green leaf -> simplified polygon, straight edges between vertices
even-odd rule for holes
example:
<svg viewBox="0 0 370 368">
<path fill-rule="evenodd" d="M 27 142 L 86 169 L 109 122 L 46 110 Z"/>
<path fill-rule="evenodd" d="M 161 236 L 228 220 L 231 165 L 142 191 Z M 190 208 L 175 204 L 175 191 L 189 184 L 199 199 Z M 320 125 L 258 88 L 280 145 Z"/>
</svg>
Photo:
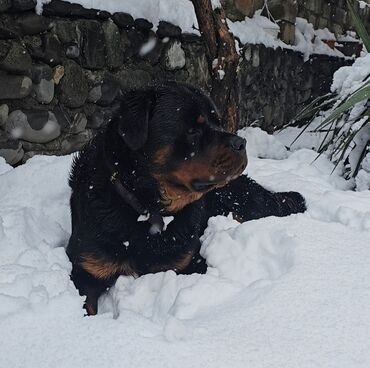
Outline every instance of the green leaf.
<svg viewBox="0 0 370 368">
<path fill-rule="evenodd" d="M 353 107 L 358 103 L 363 101 L 369 99 L 370 95 L 370 86 L 368 82 L 365 86 L 360 87 L 360 88 L 347 98 L 347 100 L 337 107 L 316 129 L 316 131 L 328 125 L 332 122 L 340 117 L 344 113 Z"/>
<path fill-rule="evenodd" d="M 316 98 L 309 104 L 305 107 L 289 122 L 281 127 L 279 131 L 280 131 L 286 128 L 286 127 L 294 125 L 296 122 L 312 116 L 318 112 L 323 110 L 336 100 L 334 99 L 335 94 L 331 93 L 329 93 L 322 96 L 320 96 Z"/>
<path fill-rule="evenodd" d="M 352 0 L 347 0 L 347 4 L 355 26 L 356 30 L 358 34 L 362 40 L 367 51 L 370 52 L 370 36 L 365 27 L 364 24 L 360 18 L 358 13 L 355 9 Z"/>
</svg>

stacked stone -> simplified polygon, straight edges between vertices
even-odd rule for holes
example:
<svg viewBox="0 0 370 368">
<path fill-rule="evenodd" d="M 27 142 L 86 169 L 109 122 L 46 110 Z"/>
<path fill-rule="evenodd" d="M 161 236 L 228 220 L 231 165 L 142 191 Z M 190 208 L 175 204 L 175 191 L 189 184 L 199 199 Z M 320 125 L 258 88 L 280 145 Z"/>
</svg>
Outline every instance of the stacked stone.
<svg viewBox="0 0 370 368">
<path fill-rule="evenodd" d="M 166 79 L 186 81 L 208 90 L 210 80 L 204 45 L 198 35 L 182 33 L 180 27 L 161 21 L 155 33 L 151 23 L 144 19 L 133 19 L 131 15 L 123 13 L 110 14 L 104 11 L 85 9 L 79 5 L 57 0 L 44 5 L 42 17 L 35 13 L 36 0 L 0 0 L 0 153 L 12 166 L 21 163 L 36 154 L 67 154 L 78 150 L 110 121 L 124 92 Z M 305 63 L 301 55 L 292 51 L 268 49 L 261 45 L 247 46 L 242 50 L 239 72 L 239 86 L 240 126 L 254 123 L 268 131 L 272 131 L 294 117 L 303 104 L 328 91 L 333 72 L 341 66 L 350 63 L 342 59 L 317 56 Z"/>
<path fill-rule="evenodd" d="M 110 120 L 119 102 L 120 95 L 126 90 L 138 88 L 165 79 L 188 80 L 206 87 L 209 78 L 204 48 L 199 37 L 182 33 L 180 27 L 161 21 L 156 32 L 152 30 L 153 24 L 144 19 L 136 19 L 125 13 L 112 14 L 94 9 L 86 9 L 79 5 L 57 0 L 44 5 L 42 16 L 35 14 L 36 0 L 0 0 L 0 154 L 10 164 L 15 165 L 24 161 L 36 154 L 66 154 L 79 150 L 101 128 Z"/>
<path fill-rule="evenodd" d="M 305 63 L 301 54 L 288 49 L 277 49 L 267 48 L 263 45 L 246 45 L 243 50 L 243 59 L 239 67 L 238 82 L 240 91 L 239 102 L 239 120 L 245 125 L 257 126 L 271 133 L 282 127 L 286 123 L 296 116 L 305 106 L 315 98 L 329 92 L 332 81 L 332 76 L 337 69 L 346 65 L 350 65 L 352 61 L 324 55 L 314 55 Z"/>
<path fill-rule="evenodd" d="M 355 29 L 353 21 L 348 8 L 346 0 L 298 0 L 298 16 L 306 19 L 313 24 L 315 28 L 327 28 L 337 35 L 342 35 L 348 30 L 353 30 Z M 361 18 L 364 23 L 366 28 L 370 31 L 370 7 L 368 6 L 361 8 L 359 2 L 355 0 L 354 5 Z M 370 1 L 366 0 L 366 1 L 370 6 Z"/>
</svg>

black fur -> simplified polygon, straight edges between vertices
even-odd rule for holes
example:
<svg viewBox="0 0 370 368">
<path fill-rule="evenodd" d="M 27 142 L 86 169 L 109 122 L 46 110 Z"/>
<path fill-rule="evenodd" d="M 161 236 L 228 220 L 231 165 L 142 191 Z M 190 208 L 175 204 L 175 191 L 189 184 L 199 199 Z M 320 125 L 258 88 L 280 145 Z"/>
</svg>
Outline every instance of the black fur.
<svg viewBox="0 0 370 368">
<path fill-rule="evenodd" d="M 86 307 L 89 314 L 96 314 L 98 297 L 108 288 L 113 285 L 119 275 L 124 274 L 140 275 L 172 269 L 179 273 L 206 272 L 206 264 L 199 254 L 200 240 L 209 217 L 232 212 L 240 222 L 267 216 L 282 216 L 305 211 L 305 201 L 299 193 L 271 193 L 246 176 L 238 177 L 246 164 L 245 141 L 220 130 L 217 112 L 212 102 L 198 90 L 188 85 L 170 83 L 166 85 L 128 94 L 122 101 L 120 111 L 107 128 L 95 137 L 74 160 L 70 178 L 72 222 L 72 232 L 67 251 L 73 265 L 72 278 L 81 295 L 87 295 Z M 175 216 L 165 232 L 152 234 L 149 222 L 137 222 L 138 214 L 120 195 L 110 181 L 112 173 L 107 161 L 116 167 L 121 181 L 126 188 L 131 191 L 148 211 Z"/>
</svg>

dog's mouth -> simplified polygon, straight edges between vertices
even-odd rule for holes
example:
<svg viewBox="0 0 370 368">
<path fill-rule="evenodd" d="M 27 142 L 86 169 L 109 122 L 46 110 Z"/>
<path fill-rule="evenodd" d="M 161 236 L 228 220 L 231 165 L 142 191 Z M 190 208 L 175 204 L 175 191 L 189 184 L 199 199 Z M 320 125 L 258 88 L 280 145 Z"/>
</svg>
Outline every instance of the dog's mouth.
<svg viewBox="0 0 370 368">
<path fill-rule="evenodd" d="M 197 179 L 192 181 L 191 186 L 193 190 L 193 191 L 200 192 L 206 192 L 216 187 L 217 185 L 215 182 L 211 181 L 207 181 L 197 180 Z"/>
<path fill-rule="evenodd" d="M 241 175 L 241 174 L 245 169 L 247 165 L 247 159 L 245 158 L 237 167 L 233 169 L 228 172 L 223 172 L 221 177 L 215 177 L 211 176 L 208 180 L 200 179 L 194 179 L 191 183 L 191 187 L 193 191 L 198 192 L 205 193 L 215 188 L 219 188 L 224 186 Z"/>
</svg>

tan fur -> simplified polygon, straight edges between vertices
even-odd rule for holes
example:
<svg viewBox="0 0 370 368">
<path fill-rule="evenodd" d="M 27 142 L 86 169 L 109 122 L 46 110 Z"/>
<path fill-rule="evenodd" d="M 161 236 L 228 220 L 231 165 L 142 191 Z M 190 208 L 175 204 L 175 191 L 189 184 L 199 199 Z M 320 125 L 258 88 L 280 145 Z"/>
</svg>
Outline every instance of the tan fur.
<svg viewBox="0 0 370 368">
<path fill-rule="evenodd" d="M 155 164 L 162 165 L 167 161 L 167 157 L 168 158 L 171 151 L 171 146 L 165 146 L 155 153 L 153 161 Z"/>
<path fill-rule="evenodd" d="M 170 270 L 172 270 L 176 272 L 180 272 L 188 267 L 194 255 L 193 253 L 187 253 L 180 258 L 170 263 L 166 264 L 160 264 L 151 266 L 150 271 L 154 273 L 159 272 Z"/>
<path fill-rule="evenodd" d="M 230 150 L 223 147 L 218 147 L 208 152 L 202 159 L 194 159 L 184 162 L 180 167 L 173 171 L 164 175 L 159 174 L 154 176 L 160 185 L 162 200 L 166 208 L 169 213 L 175 213 L 179 211 L 189 204 L 200 199 L 205 193 L 193 191 L 191 184 L 194 179 L 208 181 L 210 177 L 215 177 L 215 187 L 222 187 L 227 183 L 226 178 L 229 171 L 236 166 L 235 158 L 237 157 Z M 171 146 L 166 146 L 157 152 L 154 157 L 153 162 L 157 164 L 161 164 L 165 163 L 171 152 Z"/>
<path fill-rule="evenodd" d="M 180 189 L 173 185 L 165 181 L 160 181 L 160 184 L 162 200 L 168 212 L 173 213 L 177 212 L 184 208 L 187 205 L 195 201 L 200 199 L 203 195 L 202 193 L 194 192 L 184 189 L 185 190 Z"/>
<path fill-rule="evenodd" d="M 108 279 L 111 277 L 119 275 L 136 275 L 136 271 L 134 269 L 130 264 L 129 261 L 126 261 L 121 263 L 117 262 L 113 262 L 101 259 L 97 259 L 92 255 L 87 254 L 82 256 L 82 260 L 81 265 L 86 271 L 95 277 L 99 279 Z"/>
</svg>

